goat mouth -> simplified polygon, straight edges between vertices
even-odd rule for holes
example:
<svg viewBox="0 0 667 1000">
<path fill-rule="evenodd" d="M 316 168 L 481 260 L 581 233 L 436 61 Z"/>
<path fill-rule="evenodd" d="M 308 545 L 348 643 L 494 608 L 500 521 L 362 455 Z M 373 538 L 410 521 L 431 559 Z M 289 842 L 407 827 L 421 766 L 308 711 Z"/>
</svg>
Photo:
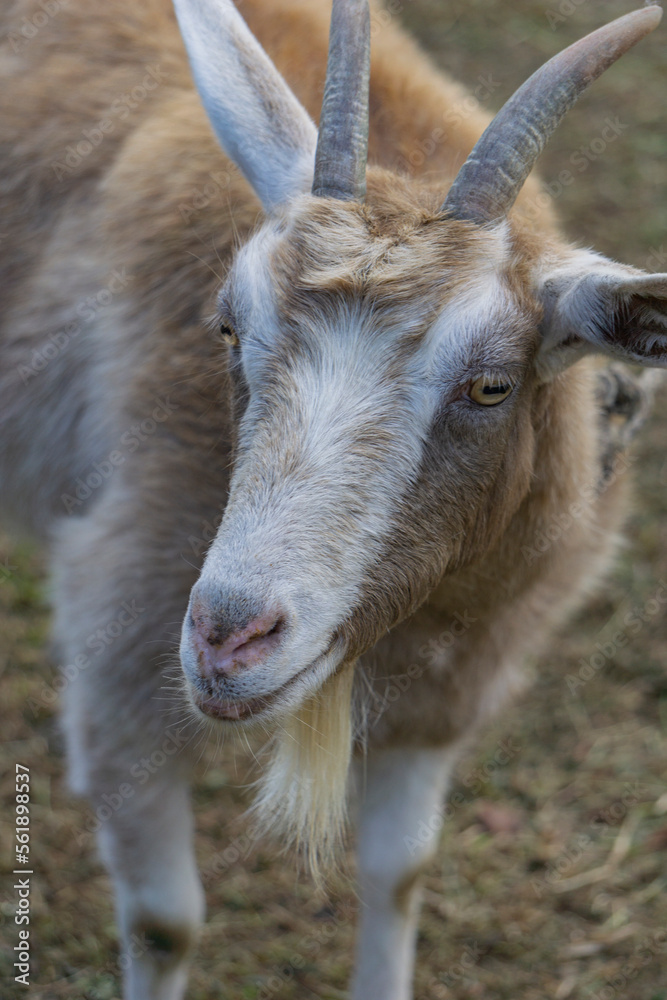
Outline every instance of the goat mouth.
<svg viewBox="0 0 667 1000">
<path fill-rule="evenodd" d="M 227 721 L 244 721 L 263 713 L 272 703 L 274 697 L 268 696 L 249 700 L 245 702 L 214 698 L 201 699 L 193 697 L 194 705 L 206 715 L 212 718 Z"/>
<path fill-rule="evenodd" d="M 211 718 L 227 722 L 241 722 L 253 720 L 271 710 L 288 695 L 292 688 L 302 681 L 305 675 L 318 665 L 324 656 L 320 656 L 287 681 L 279 688 L 265 695 L 244 701 L 233 699 L 218 698 L 214 696 L 205 697 L 198 691 L 191 691 L 192 701 L 197 709 Z"/>
<path fill-rule="evenodd" d="M 334 635 L 326 649 L 278 688 L 265 694 L 245 700 L 217 697 L 209 691 L 205 692 L 191 682 L 188 686 L 191 702 L 198 711 L 212 719 L 229 724 L 253 723 L 259 718 L 273 715 L 277 716 L 283 711 L 298 707 L 306 697 L 316 692 L 330 674 L 337 670 L 344 658 L 344 648 L 339 635 Z"/>
</svg>

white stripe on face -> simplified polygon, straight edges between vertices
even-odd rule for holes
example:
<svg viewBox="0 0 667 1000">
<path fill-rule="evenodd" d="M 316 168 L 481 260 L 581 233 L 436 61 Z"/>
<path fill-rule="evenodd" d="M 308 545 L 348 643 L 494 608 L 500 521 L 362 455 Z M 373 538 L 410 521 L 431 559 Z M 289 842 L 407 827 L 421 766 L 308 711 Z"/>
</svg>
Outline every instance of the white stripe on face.
<svg viewBox="0 0 667 1000">
<path fill-rule="evenodd" d="M 499 368 L 498 350 L 487 343 L 498 319 L 507 323 L 511 299 L 497 273 L 498 260 L 505 261 L 501 238 L 472 282 L 453 293 L 435 321 L 429 325 L 425 309 L 419 336 L 413 314 L 406 323 L 405 306 L 376 308 L 371 300 L 336 294 L 324 300 L 303 295 L 289 317 L 278 303 L 271 276 L 270 258 L 283 235 L 278 222 L 265 229 L 239 253 L 230 278 L 229 307 L 237 318 L 240 341 L 240 364 L 250 397 L 240 427 L 240 445 L 226 513 L 203 568 L 199 589 L 224 612 L 225 594 L 244 594 L 260 608 L 281 604 L 291 624 L 284 641 L 267 662 L 230 679 L 228 687 L 237 697 L 252 697 L 281 687 L 328 648 L 332 637 L 357 604 L 372 566 L 377 568 L 396 530 L 396 516 L 421 467 L 425 443 L 448 380 L 458 386 L 478 357 L 491 354 L 494 365 Z"/>
</svg>

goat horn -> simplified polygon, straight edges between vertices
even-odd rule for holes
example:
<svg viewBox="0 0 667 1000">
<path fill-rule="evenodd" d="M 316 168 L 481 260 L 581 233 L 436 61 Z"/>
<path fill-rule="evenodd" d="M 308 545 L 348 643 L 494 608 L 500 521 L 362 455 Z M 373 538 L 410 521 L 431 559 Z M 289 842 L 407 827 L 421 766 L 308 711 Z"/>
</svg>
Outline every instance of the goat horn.
<svg viewBox="0 0 667 1000">
<path fill-rule="evenodd" d="M 368 114 L 370 63 L 370 20 L 368 0 L 333 0 L 326 80 L 319 128 L 312 193 L 317 196 L 349 200 L 363 200 L 366 188 L 366 169 L 368 142 Z"/>
<path fill-rule="evenodd" d="M 663 10 L 654 2 L 643 8 L 623 16 L 583 38 L 552 58 L 528 79 L 501 109 L 479 140 L 459 172 L 442 207 L 442 211 L 454 218 L 481 224 L 496 221 L 505 217 L 517 198 L 528 175 L 546 143 L 564 116 L 587 87 L 621 56 L 659 24 Z"/>
</svg>

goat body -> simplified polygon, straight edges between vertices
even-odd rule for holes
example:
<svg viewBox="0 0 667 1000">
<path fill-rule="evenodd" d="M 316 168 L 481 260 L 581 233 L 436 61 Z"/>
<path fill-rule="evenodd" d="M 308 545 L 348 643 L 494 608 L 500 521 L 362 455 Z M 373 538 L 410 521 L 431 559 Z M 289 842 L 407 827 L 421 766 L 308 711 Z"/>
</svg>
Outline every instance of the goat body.
<svg viewBox="0 0 667 1000">
<path fill-rule="evenodd" d="M 369 160 L 364 201 L 311 196 L 300 175 L 313 171 L 309 128 L 251 49 L 230 4 L 220 2 L 223 37 L 257 103 L 232 78 L 217 104 L 206 96 L 213 72 L 196 53 L 220 40 L 193 36 L 215 4 L 178 5 L 195 77 L 216 132 L 237 163 L 222 153 L 193 82 L 176 20 L 168 0 L 92 5 L 70 0 L 44 30 L 2 55 L 2 166 L 0 466 L 6 512 L 52 543 L 56 639 L 62 664 L 77 665 L 64 704 L 72 786 L 95 804 L 123 783 L 137 761 L 159 749 L 177 724 L 157 702 L 177 624 L 186 616 L 180 652 L 190 698 L 202 712 L 233 728 L 279 719 L 283 728 L 259 798 L 263 818 L 324 849 L 338 836 L 346 775 L 355 735 L 367 754 L 366 794 L 360 812 L 359 855 L 363 907 L 354 1000 L 405 1000 L 410 994 L 417 875 L 435 848 L 416 837 L 419 824 L 437 812 L 460 746 L 520 685 L 522 661 L 535 655 L 608 564 L 626 511 L 624 477 L 603 437 L 596 352 L 655 366 L 665 365 L 667 276 L 649 276 L 564 244 L 547 210 L 533 211 L 539 187 L 529 179 L 510 218 L 486 226 L 442 212 L 442 196 L 488 121 L 482 112 L 458 114 L 465 92 L 438 72 L 379 8 L 372 7 Z M 126 995 L 131 1000 L 166 1000 L 183 995 L 187 956 L 202 916 L 187 791 L 195 720 L 181 725 L 183 748 L 102 826 L 99 843 L 115 880 L 122 938 L 141 932 L 156 945 L 128 964 Z M 330 11 L 307 0 L 243 0 L 241 14 L 313 119 L 322 103 Z M 535 542 L 566 516 L 571 522 L 545 552 Z M 271 158 L 270 125 L 295 114 Z M 31 8 L 20 1 L 3 15 L 9 32 Z M 385 677 L 408 677 L 407 691 L 390 700 Z M 504 396 L 499 406 L 476 405 L 485 392 Z M 235 101 L 247 117 L 245 137 L 235 117 Z M 206 322 L 214 313 L 230 346 Z M 216 304 L 220 269 L 228 276 Z"/>
</svg>

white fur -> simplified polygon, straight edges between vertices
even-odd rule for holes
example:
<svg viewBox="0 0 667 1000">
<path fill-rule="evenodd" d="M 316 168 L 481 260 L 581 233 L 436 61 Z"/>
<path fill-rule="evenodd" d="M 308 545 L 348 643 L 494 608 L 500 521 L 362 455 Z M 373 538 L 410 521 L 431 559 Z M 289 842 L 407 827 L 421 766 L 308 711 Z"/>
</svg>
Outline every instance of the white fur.
<svg viewBox="0 0 667 1000">
<path fill-rule="evenodd" d="M 274 381 L 281 378 L 284 339 L 275 299 L 271 261 L 286 233 L 283 221 L 271 220 L 239 253 L 222 296 L 221 311 L 232 320 L 240 340 L 240 361 L 250 397 L 239 431 L 240 446 L 225 514 L 192 595 L 214 603 L 218 595 L 242 594 L 259 607 L 281 606 L 291 624 L 279 647 L 254 668 L 216 679 L 217 693 L 241 701 L 276 695 L 268 712 L 280 718 L 271 764 L 262 778 L 256 807 L 265 826 L 285 840 L 306 845 L 313 872 L 320 858 L 330 857 L 344 818 L 345 776 L 351 748 L 349 689 L 336 678 L 343 651 L 330 643 L 336 629 L 353 611 L 368 573 L 390 539 L 399 505 L 418 473 L 426 438 L 443 395 L 443 382 L 457 388 L 473 375 L 512 368 L 513 377 L 524 359 L 511 357 L 496 330 L 512 316 L 512 299 L 499 273 L 507 259 L 504 225 L 493 232 L 474 278 L 464 283 L 427 330 L 419 350 L 396 371 L 406 331 L 401 309 L 379 321 L 371 307 L 353 309 L 333 302 L 327 317 L 308 317 L 299 335 L 309 349 L 290 357 L 285 409 Z M 355 435 L 364 427 L 371 440 L 378 425 L 392 435 L 377 457 L 355 453 Z M 202 692 L 187 616 L 180 650 L 183 667 L 192 686 Z M 364 496 L 353 516 L 343 514 L 360 489 Z M 276 396 L 276 408 L 268 418 L 263 411 L 265 398 Z M 338 686 L 327 695 L 328 711 L 321 709 L 323 684 Z M 349 717 L 346 725 L 341 725 L 340 707 Z"/>
<path fill-rule="evenodd" d="M 543 259 L 536 272 L 537 294 L 545 301 L 544 337 L 537 363 L 538 371 L 546 381 L 589 353 L 598 352 L 618 357 L 622 361 L 666 367 L 667 361 L 647 354 L 655 345 L 667 348 L 667 274 L 650 275 L 631 267 L 610 260 L 590 250 L 571 251 L 564 260 Z M 646 306 L 653 321 L 662 330 L 650 334 L 638 327 L 633 344 L 614 341 L 614 313 L 621 313 L 632 298 L 639 299 L 652 297 L 662 303 L 658 308 Z"/>
<path fill-rule="evenodd" d="M 314 124 L 250 32 L 231 0 L 173 0 L 190 60 L 194 79 L 218 140 L 225 151 L 246 176 L 267 211 L 312 187 L 317 132 Z"/>
<path fill-rule="evenodd" d="M 355 971 L 351 994 L 352 1000 L 410 1000 L 418 909 L 418 892 L 414 889 L 403 910 L 397 906 L 396 892 L 403 879 L 420 870 L 434 855 L 439 844 L 446 788 L 459 751 L 453 747 L 430 750 L 395 749 L 376 755 L 367 762 L 360 779 L 363 798 L 359 819 L 358 860 L 361 907 Z"/>
<path fill-rule="evenodd" d="M 196 592 L 210 595 L 244 592 L 262 606 L 282 605 L 294 625 L 286 641 L 262 664 L 230 680 L 225 695 L 244 700 L 271 694 L 299 675 L 303 675 L 280 702 L 280 710 L 292 709 L 338 667 L 340 656 L 328 648 L 334 630 L 354 609 L 365 577 L 394 530 L 392 518 L 419 469 L 424 443 L 443 393 L 443 382 L 454 387 L 485 371 L 519 372 L 523 358 L 510 356 L 505 339 L 496 335 L 501 323 L 511 322 L 513 306 L 509 292 L 498 273 L 506 258 L 504 226 L 490 234 L 489 251 L 472 281 L 464 285 L 433 323 L 418 352 L 399 377 L 388 374 L 406 336 L 401 315 L 378 322 L 372 309 L 334 312 L 321 324 L 314 322 L 300 333 L 310 350 L 290 365 L 289 411 L 278 410 L 268 428 L 257 416 L 270 389 L 271 362 L 280 364 L 283 335 L 276 309 L 269 261 L 283 235 L 281 224 L 271 221 L 238 254 L 225 295 L 238 311 L 241 363 L 251 396 L 240 430 L 241 449 L 231 485 L 228 504 L 217 535 L 207 555 Z M 378 461 L 351 454 L 356 433 L 364 426 L 392 431 L 392 442 Z M 364 500 L 354 520 L 339 517 L 351 497 L 350 482 L 363 484 Z M 185 628 L 180 652 L 187 677 L 196 683 L 196 656 Z M 329 543 L 337 552 L 334 566 L 322 546 L 322 525 L 331 525 Z M 286 463 L 304 471 L 300 479 L 282 474 Z M 268 495 L 264 485 L 274 479 Z"/>
<path fill-rule="evenodd" d="M 134 796 L 126 801 L 121 809 L 103 824 L 99 837 L 101 854 L 114 879 L 118 920 L 122 938 L 121 966 L 123 970 L 125 1000 L 180 1000 L 186 987 L 188 954 L 169 955 L 149 946 L 143 929 L 147 921 L 185 931 L 194 937 L 204 915 L 204 899 L 197 872 L 193 846 L 193 827 L 187 787 L 171 774 L 162 773 L 146 787 L 137 787 Z"/>
</svg>

